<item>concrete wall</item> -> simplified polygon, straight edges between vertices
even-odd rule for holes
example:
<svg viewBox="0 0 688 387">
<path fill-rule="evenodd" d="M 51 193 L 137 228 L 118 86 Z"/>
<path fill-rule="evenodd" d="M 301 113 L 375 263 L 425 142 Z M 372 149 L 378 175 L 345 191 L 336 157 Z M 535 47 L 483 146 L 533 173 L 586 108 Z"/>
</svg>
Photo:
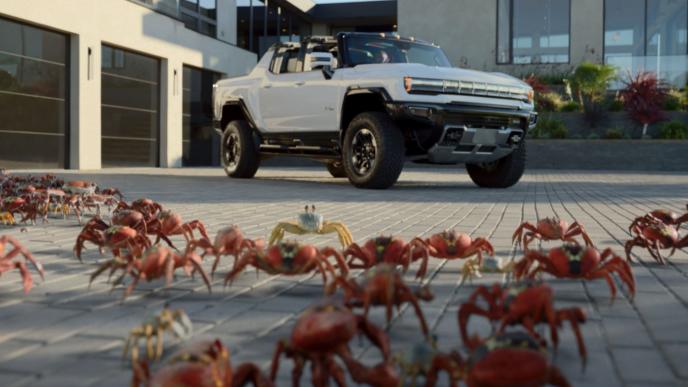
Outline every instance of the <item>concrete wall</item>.
<svg viewBox="0 0 688 387">
<path fill-rule="evenodd" d="M 603 0 L 571 0 L 571 21 L 570 64 L 546 65 L 497 65 L 496 60 L 497 18 L 497 0 L 433 0 L 429 1 L 407 0 L 398 0 L 398 31 L 401 35 L 413 36 L 439 44 L 445 50 L 453 65 L 481 70 L 498 71 L 514 74 L 527 74 L 531 72 L 559 73 L 568 71 L 577 64 L 583 61 L 601 62 L 603 49 Z"/>
<path fill-rule="evenodd" d="M 218 21 L 218 36 L 224 32 L 223 40 L 214 39 L 188 29 L 181 22 L 129 1 L 121 0 L 101 0 L 93 1 L 71 0 L 34 0 L 30 1 L 0 1 L 0 16 L 10 18 L 70 34 L 71 50 L 70 110 L 71 120 L 70 125 L 71 147 L 70 167 L 80 169 L 97 169 L 101 167 L 101 111 L 100 60 L 101 44 L 106 43 L 161 58 L 161 126 L 160 161 L 162 167 L 180 167 L 182 157 L 182 69 L 185 64 L 222 73 L 228 76 L 237 76 L 247 73 L 256 63 L 256 55 L 226 43 L 236 41 L 236 19 L 230 20 L 232 16 L 222 15 Z M 219 0 L 218 5 L 218 14 L 222 14 L 233 5 L 235 0 Z"/>
</svg>

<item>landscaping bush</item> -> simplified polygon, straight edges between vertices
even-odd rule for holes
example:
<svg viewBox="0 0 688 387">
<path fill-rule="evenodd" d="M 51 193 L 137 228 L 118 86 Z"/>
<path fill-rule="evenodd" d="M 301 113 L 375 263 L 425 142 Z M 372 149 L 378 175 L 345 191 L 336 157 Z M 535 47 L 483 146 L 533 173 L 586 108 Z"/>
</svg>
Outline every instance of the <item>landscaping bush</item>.
<svg viewBox="0 0 688 387">
<path fill-rule="evenodd" d="M 624 135 L 623 131 L 617 128 L 611 128 L 606 131 L 604 138 L 607 139 L 623 139 Z"/>
<path fill-rule="evenodd" d="M 609 82 L 616 78 L 616 71 L 615 67 L 605 64 L 594 64 L 589 62 L 585 62 L 577 67 L 569 81 L 572 92 L 582 107 L 585 114 L 586 121 L 593 127 L 597 125 L 603 114 L 601 105 L 604 100 L 605 95 Z"/>
<path fill-rule="evenodd" d="M 683 94 L 679 90 L 671 89 L 666 93 L 663 104 L 663 109 L 667 111 L 676 111 L 682 109 L 682 104 Z"/>
<path fill-rule="evenodd" d="M 631 118 L 643 126 L 642 136 L 646 138 L 647 129 L 650 124 L 657 122 L 663 119 L 662 106 L 666 93 L 660 86 L 659 82 L 654 73 L 645 72 L 641 72 L 625 81 L 625 87 L 621 92 L 621 97 L 624 102 L 625 109 L 627 110 Z"/>
<path fill-rule="evenodd" d="M 536 95 L 550 92 L 549 88 L 541 81 L 539 77 L 534 74 L 530 74 L 530 75 L 522 80 L 531 86 Z"/>
<path fill-rule="evenodd" d="M 591 140 L 595 140 L 600 139 L 600 138 L 599 134 L 595 133 L 590 133 L 587 137 L 587 139 Z"/>
<path fill-rule="evenodd" d="M 624 110 L 624 106 L 623 101 L 618 98 L 614 97 L 610 98 L 607 102 L 607 110 L 611 112 L 618 112 Z"/>
<path fill-rule="evenodd" d="M 660 128 L 659 138 L 664 139 L 678 139 L 683 140 L 688 139 L 688 125 L 682 122 L 678 121 L 672 121 L 662 125 L 661 130 Z"/>
<path fill-rule="evenodd" d="M 535 107 L 538 112 L 554 112 L 559 111 L 564 104 L 562 97 L 558 93 L 552 92 L 546 92 L 548 93 L 535 94 Z"/>
<path fill-rule="evenodd" d="M 568 101 L 561 106 L 559 110 L 562 112 L 577 112 L 581 110 L 580 106 L 577 102 L 573 101 Z"/>
<path fill-rule="evenodd" d="M 534 138 L 551 139 L 563 139 L 568 137 L 568 130 L 562 121 L 550 119 L 540 119 L 537 124 L 535 128 L 531 133 Z"/>
</svg>

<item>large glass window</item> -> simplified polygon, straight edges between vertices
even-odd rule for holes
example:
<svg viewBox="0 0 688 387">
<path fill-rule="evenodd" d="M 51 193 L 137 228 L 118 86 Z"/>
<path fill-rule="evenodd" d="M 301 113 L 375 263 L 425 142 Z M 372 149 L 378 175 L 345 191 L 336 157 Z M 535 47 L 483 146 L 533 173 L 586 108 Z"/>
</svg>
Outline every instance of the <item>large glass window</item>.
<svg viewBox="0 0 688 387">
<path fill-rule="evenodd" d="M 102 163 L 104 167 L 121 166 L 158 166 L 159 112 L 159 63 L 157 59 L 110 46 L 102 45 L 101 93 L 102 109 Z"/>
<path fill-rule="evenodd" d="M 0 168 L 62 168 L 66 167 L 68 111 L 67 97 L 68 69 L 68 41 L 65 35 L 0 18 Z"/>
<path fill-rule="evenodd" d="M 529 64 L 552 63 L 569 63 L 570 27 L 570 0 L 497 0 L 498 10 L 498 23 L 497 62 L 501 64 Z"/>
<path fill-rule="evenodd" d="M 180 13 L 181 11 L 181 18 L 186 27 L 212 37 L 216 37 L 217 21 L 217 0 L 181 0 Z"/>
<path fill-rule="evenodd" d="M 213 114 L 212 109 L 212 87 L 215 82 L 220 79 L 220 74 L 187 66 L 184 66 L 183 73 L 183 166 L 219 165 L 219 155 L 220 141 L 219 137 L 212 127 Z"/>
<path fill-rule="evenodd" d="M 634 74 L 641 71 L 655 72 L 661 80 L 679 87 L 684 86 L 686 81 L 686 68 L 688 68 L 688 43 L 687 39 L 688 21 L 688 0 L 605 0 L 605 62 L 616 66 L 622 74 Z"/>
</svg>

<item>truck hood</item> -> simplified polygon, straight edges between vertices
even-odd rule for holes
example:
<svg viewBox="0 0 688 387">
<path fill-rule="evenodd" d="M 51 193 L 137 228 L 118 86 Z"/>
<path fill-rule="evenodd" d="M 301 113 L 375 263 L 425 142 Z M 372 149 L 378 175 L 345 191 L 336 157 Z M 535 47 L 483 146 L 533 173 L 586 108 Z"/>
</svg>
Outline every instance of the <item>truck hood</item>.
<svg viewBox="0 0 688 387">
<path fill-rule="evenodd" d="M 530 88 L 528 84 L 516 78 L 506 74 L 500 73 L 490 73 L 467 69 L 447 67 L 434 67 L 421 64 L 396 63 L 394 64 L 379 64 L 359 65 L 354 68 L 362 72 L 375 72 L 379 71 L 387 76 L 391 73 L 420 78 L 438 79 L 447 80 L 460 80 L 476 82 L 481 82 L 506 86 L 515 86 L 519 87 Z"/>
</svg>

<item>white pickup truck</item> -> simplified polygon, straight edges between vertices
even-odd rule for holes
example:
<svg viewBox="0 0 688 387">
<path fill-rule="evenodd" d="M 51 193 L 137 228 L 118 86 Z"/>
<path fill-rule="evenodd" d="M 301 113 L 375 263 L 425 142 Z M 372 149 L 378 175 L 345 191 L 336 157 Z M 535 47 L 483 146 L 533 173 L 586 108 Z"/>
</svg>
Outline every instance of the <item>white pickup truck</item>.
<svg viewBox="0 0 688 387">
<path fill-rule="evenodd" d="M 298 43 L 280 43 L 268 50 L 249 75 L 223 80 L 214 85 L 214 126 L 222 135 L 221 151 L 223 166 L 230 177 L 249 178 L 254 176 L 262 159 L 274 156 L 297 156 L 323 161 L 333 177 L 347 177 L 354 186 L 364 188 L 388 188 L 396 182 L 406 161 L 441 164 L 465 164 L 471 179 L 481 187 L 505 188 L 516 184 L 524 172 L 526 152 L 525 134 L 536 123 L 537 115 L 533 110 L 533 90 L 525 83 L 508 75 L 453 68 L 442 50 L 433 44 L 392 34 L 341 33 L 334 37 L 310 37 Z"/>
</svg>

